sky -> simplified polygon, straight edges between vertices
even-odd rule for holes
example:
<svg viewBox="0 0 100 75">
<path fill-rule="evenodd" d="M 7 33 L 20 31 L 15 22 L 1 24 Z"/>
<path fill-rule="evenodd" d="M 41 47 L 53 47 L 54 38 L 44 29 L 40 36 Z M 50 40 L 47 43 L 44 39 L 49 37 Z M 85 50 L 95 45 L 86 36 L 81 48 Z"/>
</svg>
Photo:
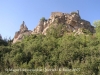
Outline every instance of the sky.
<svg viewBox="0 0 100 75">
<path fill-rule="evenodd" d="M 84 19 L 88 21 L 93 25 L 93 22 L 97 20 L 100 20 L 100 0 L 0 0 L 0 34 L 1 34 L 3 38 L 9 38 L 9 37 L 13 38 L 15 34 L 15 32 L 17 32 L 19 30 L 20 26 L 24 20 L 25 22 L 25 23 L 29 30 L 33 30 L 38 24 L 40 19 L 43 17 L 45 17 L 47 20 L 50 16 L 51 12 L 58 12 L 69 13 L 73 11 L 79 10 L 80 15 L 82 19 Z"/>
</svg>

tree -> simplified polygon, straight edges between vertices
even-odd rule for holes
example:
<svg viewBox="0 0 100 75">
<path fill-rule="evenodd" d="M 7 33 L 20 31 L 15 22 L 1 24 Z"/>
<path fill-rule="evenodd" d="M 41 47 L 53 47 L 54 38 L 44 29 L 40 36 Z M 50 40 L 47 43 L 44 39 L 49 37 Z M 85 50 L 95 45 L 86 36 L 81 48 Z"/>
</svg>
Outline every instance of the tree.
<svg viewBox="0 0 100 75">
<path fill-rule="evenodd" d="M 97 38 L 99 38 L 100 40 L 100 20 L 96 21 L 92 24 L 95 26 L 96 34 Z"/>
<path fill-rule="evenodd" d="M 100 27 L 100 20 L 96 20 L 98 21 L 94 21 L 93 25 L 96 27 Z"/>
<path fill-rule="evenodd" d="M 2 39 L 1 33 L 0 35 L 0 39 Z"/>
<path fill-rule="evenodd" d="M 45 17 L 43 17 L 39 20 L 42 21 L 44 22 L 46 20 Z"/>
<path fill-rule="evenodd" d="M 62 37 L 66 31 L 66 26 L 62 24 L 57 24 L 59 25 L 52 25 L 47 31 L 47 36 L 52 36 L 56 38 Z"/>
</svg>

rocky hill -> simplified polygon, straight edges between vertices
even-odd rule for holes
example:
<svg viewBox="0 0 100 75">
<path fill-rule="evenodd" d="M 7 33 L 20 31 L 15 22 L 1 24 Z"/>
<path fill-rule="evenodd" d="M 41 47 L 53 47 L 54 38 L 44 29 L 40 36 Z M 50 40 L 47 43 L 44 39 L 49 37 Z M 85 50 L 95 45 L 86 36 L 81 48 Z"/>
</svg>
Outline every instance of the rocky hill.
<svg viewBox="0 0 100 75">
<path fill-rule="evenodd" d="M 28 29 L 24 23 L 23 21 L 23 25 L 22 23 L 19 31 L 15 33 L 15 35 L 13 43 L 17 42 L 15 41 L 20 41 L 23 37 L 23 35 L 37 34 L 41 34 L 40 33 L 44 35 L 46 35 L 46 33 L 48 29 L 49 28 L 51 28 L 49 27 L 53 25 L 56 26 L 59 24 L 67 25 L 66 26 L 66 31 L 73 32 L 75 32 L 75 34 L 83 34 L 82 29 L 86 29 L 92 33 L 96 32 L 95 31 L 94 28 L 90 23 L 90 22 L 83 19 L 82 20 L 79 14 L 79 11 L 78 10 L 75 12 L 68 13 L 56 12 L 52 12 L 50 18 L 48 19 L 43 18 L 41 19 L 40 20 L 36 28 L 32 31 L 28 30 Z"/>
</svg>

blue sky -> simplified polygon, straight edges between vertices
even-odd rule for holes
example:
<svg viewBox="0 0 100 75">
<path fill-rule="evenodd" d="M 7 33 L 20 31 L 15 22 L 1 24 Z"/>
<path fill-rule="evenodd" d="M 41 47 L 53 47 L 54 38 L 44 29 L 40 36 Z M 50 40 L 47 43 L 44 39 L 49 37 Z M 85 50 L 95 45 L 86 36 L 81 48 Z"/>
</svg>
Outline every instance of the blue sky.
<svg viewBox="0 0 100 75">
<path fill-rule="evenodd" d="M 48 19 L 50 16 L 51 12 L 62 12 L 69 13 L 73 11 L 79 10 L 80 12 L 81 18 L 87 20 L 91 22 L 92 25 L 95 20 L 100 20 L 100 0 L 0 0 L 0 34 L 4 37 L 2 38 L 7 37 L 7 38 L 9 37 L 13 38 L 15 33 L 15 32 L 19 30 L 20 26 L 22 23 L 22 21 L 25 21 L 25 23 L 27 26 L 29 30 L 33 30 L 37 25 L 39 21 L 42 17 L 44 17 Z"/>
</svg>

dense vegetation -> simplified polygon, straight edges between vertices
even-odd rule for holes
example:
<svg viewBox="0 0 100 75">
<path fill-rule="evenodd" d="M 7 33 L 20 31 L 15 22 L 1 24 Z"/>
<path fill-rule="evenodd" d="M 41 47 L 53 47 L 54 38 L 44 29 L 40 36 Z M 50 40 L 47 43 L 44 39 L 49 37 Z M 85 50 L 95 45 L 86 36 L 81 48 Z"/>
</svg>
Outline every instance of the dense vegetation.
<svg viewBox="0 0 100 75">
<path fill-rule="evenodd" d="M 42 34 L 27 36 L 21 41 L 23 42 L 18 42 L 14 44 L 11 44 L 12 40 L 4 41 L 5 40 L 0 40 L 0 75 L 38 75 L 100 75 L 100 21 L 98 21 L 94 23 L 95 25 L 96 33 L 92 34 L 85 34 L 74 36 L 74 33 L 70 33 L 64 31 L 64 26 L 62 25 L 58 25 L 58 27 L 52 27 L 48 30 L 47 35 L 40 35 Z M 42 69 L 42 71 L 18 71 L 18 69 L 23 69 L 34 70 L 38 69 L 38 70 Z M 49 70 L 51 69 L 53 71 L 46 71 L 46 69 Z M 63 28 L 63 32 L 62 30 Z M 55 68 L 55 72 L 54 70 Z"/>
</svg>

